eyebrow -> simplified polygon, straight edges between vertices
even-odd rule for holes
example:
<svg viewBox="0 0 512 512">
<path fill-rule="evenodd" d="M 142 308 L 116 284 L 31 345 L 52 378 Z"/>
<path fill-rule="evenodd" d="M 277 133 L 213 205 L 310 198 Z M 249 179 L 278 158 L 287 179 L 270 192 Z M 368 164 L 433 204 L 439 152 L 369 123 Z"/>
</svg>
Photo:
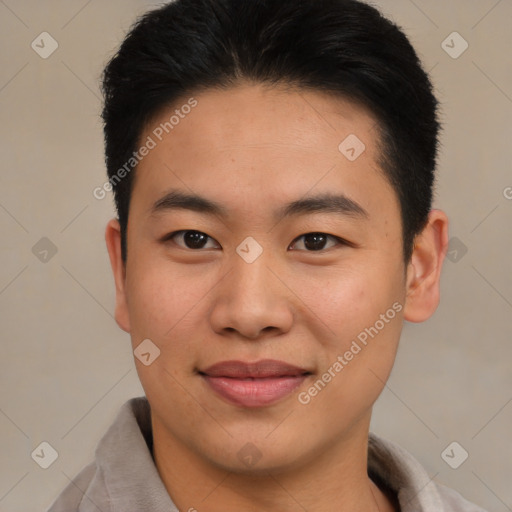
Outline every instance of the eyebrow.
<svg viewBox="0 0 512 512">
<path fill-rule="evenodd" d="M 273 212 L 275 220 L 279 221 L 287 217 L 312 213 L 331 213 L 361 219 L 368 219 L 369 214 L 361 205 L 343 194 L 325 193 L 296 200 L 284 205 Z M 151 216 L 163 212 L 178 209 L 186 209 L 205 214 L 225 218 L 229 216 L 229 211 L 222 205 L 216 202 L 198 195 L 186 193 L 176 190 L 172 190 L 154 203 L 150 211 Z"/>
</svg>

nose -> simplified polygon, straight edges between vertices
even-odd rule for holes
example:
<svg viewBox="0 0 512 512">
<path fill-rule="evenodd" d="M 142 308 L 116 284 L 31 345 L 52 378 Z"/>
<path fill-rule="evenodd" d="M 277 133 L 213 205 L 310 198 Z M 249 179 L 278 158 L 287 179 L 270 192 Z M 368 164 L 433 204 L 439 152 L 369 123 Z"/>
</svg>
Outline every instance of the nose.
<svg viewBox="0 0 512 512">
<path fill-rule="evenodd" d="M 293 322 L 293 312 L 291 298 L 293 294 L 279 278 L 279 268 L 272 258 L 267 257 L 265 250 L 260 257 L 251 263 L 245 261 L 235 253 L 230 262 L 230 270 L 215 288 L 214 304 L 210 314 L 210 320 L 213 330 L 219 334 L 236 336 L 252 340 L 284 333 L 290 330 Z"/>
</svg>

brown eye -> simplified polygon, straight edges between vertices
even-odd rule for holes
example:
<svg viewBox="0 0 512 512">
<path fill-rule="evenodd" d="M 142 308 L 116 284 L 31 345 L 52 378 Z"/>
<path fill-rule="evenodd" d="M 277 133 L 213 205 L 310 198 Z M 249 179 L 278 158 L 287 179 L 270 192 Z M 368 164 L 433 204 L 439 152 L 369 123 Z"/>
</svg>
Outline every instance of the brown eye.
<svg viewBox="0 0 512 512">
<path fill-rule="evenodd" d="M 215 240 L 206 234 L 202 232 L 193 230 L 183 230 L 172 233 L 165 237 L 165 241 L 172 240 L 176 242 L 180 246 L 189 249 L 195 249 L 193 250 L 208 248 L 215 248 L 219 245 L 215 242 L 217 245 L 213 247 L 207 247 L 208 240 Z M 176 241 L 181 239 L 181 242 Z"/>
<path fill-rule="evenodd" d="M 299 250 L 305 250 L 309 252 L 316 252 L 331 248 L 332 247 L 340 244 L 343 242 L 337 237 L 324 233 L 318 232 L 313 233 L 308 233 L 300 236 L 294 241 L 290 247 L 296 245 L 297 241 L 303 239 L 302 246 L 303 244 L 303 248 L 299 248 Z M 336 241 L 330 246 L 325 247 L 329 239 Z"/>
</svg>

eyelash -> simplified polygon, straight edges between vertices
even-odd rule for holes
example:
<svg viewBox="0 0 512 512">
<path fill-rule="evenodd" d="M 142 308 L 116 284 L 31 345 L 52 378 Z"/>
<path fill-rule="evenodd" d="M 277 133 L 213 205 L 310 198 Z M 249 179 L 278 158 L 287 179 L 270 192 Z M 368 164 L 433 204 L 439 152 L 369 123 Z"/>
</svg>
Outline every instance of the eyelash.
<svg viewBox="0 0 512 512">
<path fill-rule="evenodd" d="M 290 246 L 294 245 L 300 239 L 309 235 L 321 235 L 337 242 L 337 246 L 341 246 L 345 245 L 350 246 L 351 244 L 347 241 L 337 236 L 322 232 L 318 232 L 309 232 L 299 236 L 290 244 Z M 171 233 L 162 238 L 162 242 L 168 242 L 172 240 L 179 235 L 187 233 L 197 233 L 205 236 L 211 240 L 215 240 L 205 233 L 200 231 L 194 230 L 180 230 Z M 313 253 L 317 253 L 324 252 L 334 247 L 330 247 L 317 250 L 311 250 L 303 249 L 307 252 Z M 177 244 L 182 248 L 197 252 L 203 250 L 204 248 L 195 249 L 187 247 L 183 245 Z"/>
</svg>

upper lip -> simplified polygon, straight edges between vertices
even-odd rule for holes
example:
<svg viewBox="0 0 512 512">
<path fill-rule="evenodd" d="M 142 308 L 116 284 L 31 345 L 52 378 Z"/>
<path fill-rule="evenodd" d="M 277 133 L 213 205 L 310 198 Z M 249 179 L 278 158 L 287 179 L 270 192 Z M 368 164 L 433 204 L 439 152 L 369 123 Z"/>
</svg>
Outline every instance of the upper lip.
<svg viewBox="0 0 512 512">
<path fill-rule="evenodd" d="M 210 377 L 220 377 L 237 378 L 241 379 L 246 378 L 264 378 L 292 376 L 299 376 L 309 374 L 308 370 L 277 360 L 265 359 L 254 362 L 247 362 L 235 360 L 223 361 L 215 364 L 203 370 L 200 370 L 199 373 Z"/>
</svg>

